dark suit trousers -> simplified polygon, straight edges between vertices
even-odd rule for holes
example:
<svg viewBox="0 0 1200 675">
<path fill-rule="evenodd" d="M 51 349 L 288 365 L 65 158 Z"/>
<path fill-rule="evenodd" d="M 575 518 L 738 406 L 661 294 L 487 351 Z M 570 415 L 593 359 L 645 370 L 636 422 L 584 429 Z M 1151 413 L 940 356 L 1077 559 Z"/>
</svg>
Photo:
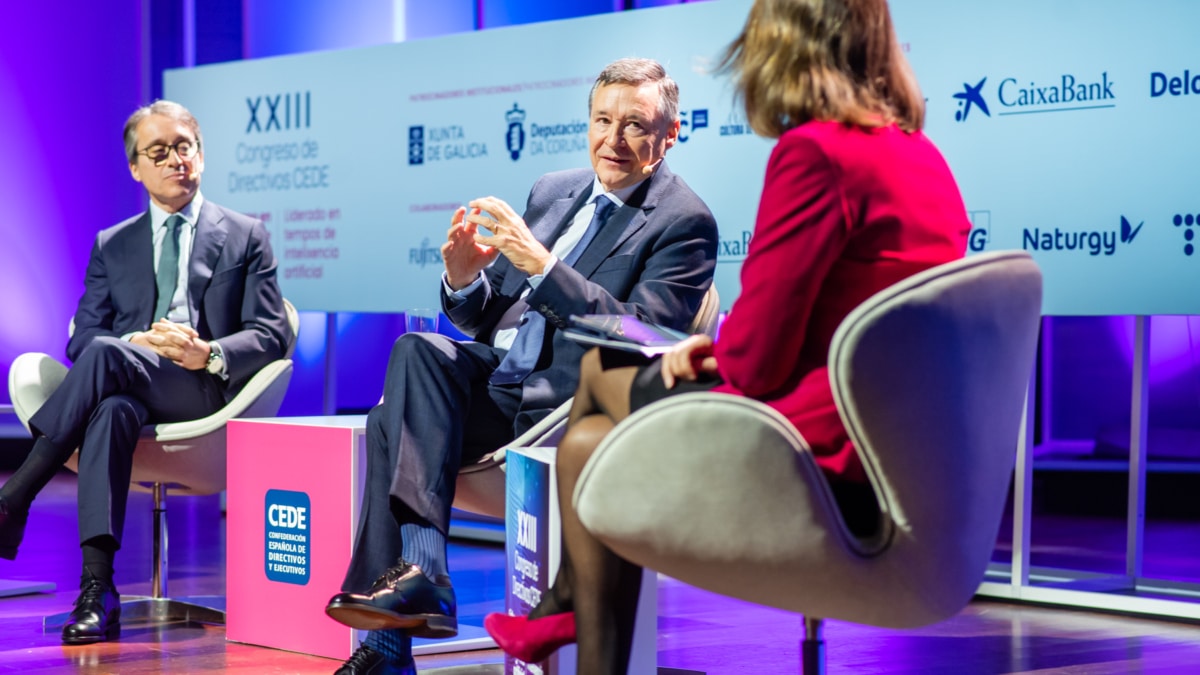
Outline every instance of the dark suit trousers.
<svg viewBox="0 0 1200 675">
<path fill-rule="evenodd" d="M 69 370 L 64 381 L 29 422 L 33 430 L 61 448 L 79 448 L 79 478 L 78 497 L 80 542 L 102 535 L 110 535 L 121 542 L 132 467 L 132 458 L 143 424 L 201 419 L 224 406 L 223 388 L 216 378 L 203 370 L 188 371 L 146 348 L 112 337 L 99 337 L 92 341 Z"/>
<path fill-rule="evenodd" d="M 481 343 L 459 342 L 437 334 L 413 333 L 402 335 L 393 346 L 386 375 L 383 402 L 370 411 L 367 422 L 367 478 L 360 524 L 350 565 L 342 589 L 355 592 L 364 590 L 402 555 L 400 524 L 394 514 L 411 513 L 447 533 L 459 467 L 514 439 L 513 421 L 520 403 L 521 386 L 493 387 L 487 381 L 505 353 Z"/>
</svg>

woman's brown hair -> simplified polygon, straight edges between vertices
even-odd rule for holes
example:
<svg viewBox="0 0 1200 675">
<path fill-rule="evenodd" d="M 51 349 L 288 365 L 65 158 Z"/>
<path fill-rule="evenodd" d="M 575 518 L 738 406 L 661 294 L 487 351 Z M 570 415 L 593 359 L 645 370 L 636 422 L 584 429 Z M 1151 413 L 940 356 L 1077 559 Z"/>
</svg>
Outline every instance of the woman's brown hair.
<svg viewBox="0 0 1200 675">
<path fill-rule="evenodd" d="M 777 138 L 787 130 L 811 120 L 835 121 L 865 127 L 876 127 L 895 123 L 907 132 L 921 129 L 924 119 L 924 99 L 896 37 L 886 0 L 756 0 L 740 35 L 728 46 L 720 67 L 733 75 L 737 96 L 743 101 L 751 129 L 763 136 Z"/>
</svg>

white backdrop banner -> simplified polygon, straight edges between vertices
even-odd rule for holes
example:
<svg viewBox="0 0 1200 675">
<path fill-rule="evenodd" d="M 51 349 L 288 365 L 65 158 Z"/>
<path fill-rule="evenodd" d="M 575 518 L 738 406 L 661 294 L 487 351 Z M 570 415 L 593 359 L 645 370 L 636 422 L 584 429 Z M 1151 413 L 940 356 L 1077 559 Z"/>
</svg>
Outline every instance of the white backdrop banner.
<svg viewBox="0 0 1200 675">
<path fill-rule="evenodd" d="M 455 208 L 478 196 L 497 195 L 521 211 L 532 181 L 548 171 L 587 166 L 587 96 L 592 80 L 606 63 L 624 56 L 647 56 L 662 61 L 680 85 L 683 132 L 666 160 L 710 206 L 722 231 L 717 282 L 726 309 L 739 292 L 738 273 L 748 244 L 771 142 L 750 133 L 726 79 L 712 74 L 713 64 L 744 22 L 749 1 L 720 0 L 462 34 L 429 40 L 167 71 L 164 95 L 191 108 L 205 131 L 205 197 L 266 220 L 278 258 L 283 292 L 303 311 L 391 312 L 436 305 L 441 246 Z M 898 0 L 892 5 L 898 33 L 928 100 L 927 133 L 943 151 L 958 179 L 974 224 L 969 252 L 1022 247 L 1037 259 L 1046 277 L 1045 314 L 1200 314 L 1199 200 L 1196 188 L 1200 106 L 1200 1 L 1079 0 L 966 3 L 949 0 Z"/>
</svg>

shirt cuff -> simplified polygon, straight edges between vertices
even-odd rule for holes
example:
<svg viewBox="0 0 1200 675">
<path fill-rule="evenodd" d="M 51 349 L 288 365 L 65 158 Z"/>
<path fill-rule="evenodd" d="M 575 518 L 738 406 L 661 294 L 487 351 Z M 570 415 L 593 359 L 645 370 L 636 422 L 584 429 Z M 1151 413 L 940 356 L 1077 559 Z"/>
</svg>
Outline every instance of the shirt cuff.
<svg viewBox="0 0 1200 675">
<path fill-rule="evenodd" d="M 460 290 L 455 290 L 449 285 L 447 273 L 443 271 L 442 277 L 443 288 L 445 295 L 453 301 L 449 303 L 451 306 L 456 305 L 481 286 L 483 282 L 484 276 L 482 271 L 472 283 Z"/>
<path fill-rule="evenodd" d="M 543 273 L 530 276 L 527 280 L 530 289 L 536 289 L 553 268 L 558 261 L 557 257 L 552 255 L 550 260 L 545 267 Z"/>
</svg>

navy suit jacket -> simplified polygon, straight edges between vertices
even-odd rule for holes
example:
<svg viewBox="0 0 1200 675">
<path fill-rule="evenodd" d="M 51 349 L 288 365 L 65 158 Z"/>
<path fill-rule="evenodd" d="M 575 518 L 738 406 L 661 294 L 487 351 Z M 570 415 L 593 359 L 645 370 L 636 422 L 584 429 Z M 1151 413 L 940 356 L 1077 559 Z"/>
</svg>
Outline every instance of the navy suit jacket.
<svg viewBox="0 0 1200 675">
<path fill-rule="evenodd" d="M 226 400 L 231 399 L 252 375 L 272 361 L 285 357 L 294 336 L 288 322 L 276 276 L 276 263 L 263 222 L 204 200 L 199 213 L 189 262 L 187 300 L 191 322 L 201 339 L 220 341 L 229 378 L 225 387 Z M 154 268 L 154 254 L 149 211 L 99 232 L 87 268 L 84 292 L 74 318 L 74 330 L 66 351 L 73 362 L 88 344 L 98 336 L 119 336 L 148 329 L 153 321 L 157 290 Z"/>
<path fill-rule="evenodd" d="M 704 202 L 663 162 L 651 177 L 644 181 L 621 208 L 614 212 L 573 267 L 559 261 L 524 301 L 547 318 L 547 329 L 537 366 L 522 384 L 522 401 L 517 423 L 518 432 L 573 395 L 579 379 L 579 362 L 587 348 L 562 336 L 569 315 L 594 313 L 627 314 L 682 330 L 691 323 L 713 278 L 718 246 L 717 223 Z M 489 345 L 501 316 L 520 298 L 528 277 L 502 256 L 485 272 L 485 283 L 452 308 L 443 293 L 443 310 L 461 331 Z M 595 174 L 590 170 L 579 169 L 546 174 L 535 183 L 529 196 L 524 218 L 534 235 L 548 250 L 588 199 Z"/>
</svg>

